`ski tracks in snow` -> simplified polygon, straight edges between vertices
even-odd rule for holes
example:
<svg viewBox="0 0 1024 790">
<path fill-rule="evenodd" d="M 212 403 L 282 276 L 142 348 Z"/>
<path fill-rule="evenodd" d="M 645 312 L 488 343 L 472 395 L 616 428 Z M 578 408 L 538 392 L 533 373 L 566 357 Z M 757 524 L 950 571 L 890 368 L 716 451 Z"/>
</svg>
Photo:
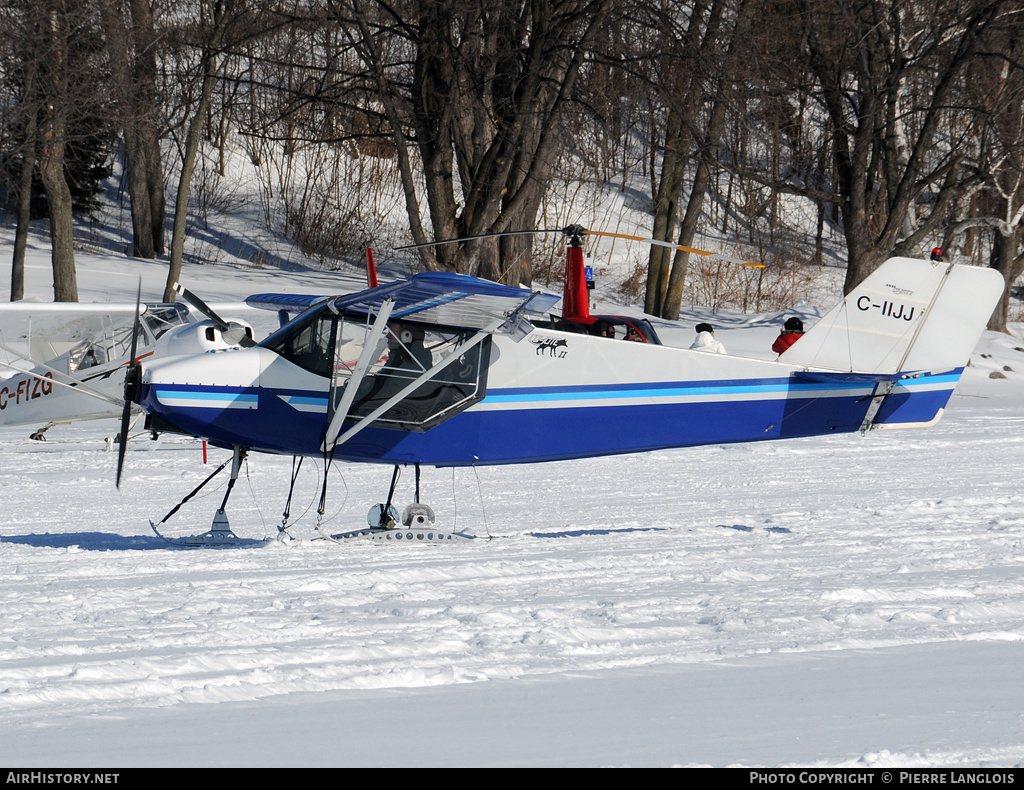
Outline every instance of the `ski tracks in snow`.
<svg viewBox="0 0 1024 790">
<path fill-rule="evenodd" d="M 202 477 L 197 444 L 172 439 L 130 446 L 123 495 L 112 486 L 113 454 L 103 452 L 101 426 L 73 427 L 44 445 L 26 442 L 23 431 L 0 431 L 0 478 L 5 494 L 5 517 L 0 528 L 0 719 L 9 725 L 44 724 L 62 716 L 191 702 L 214 703 L 324 690 L 415 687 L 571 672 L 702 662 L 781 651 L 840 650 L 955 640 L 1024 640 L 1024 497 L 1017 490 L 1024 468 L 1024 441 L 1014 434 L 1013 410 L 997 399 L 978 403 L 954 398 L 949 417 L 928 432 L 894 432 L 687 450 L 523 467 L 424 471 L 424 498 L 446 519 L 480 538 L 444 546 L 335 545 L 313 540 L 309 513 L 291 531 L 301 540 L 251 549 L 185 550 L 171 548 L 148 533 L 147 518 L 158 518 Z M 289 459 L 254 457 L 228 509 L 239 535 L 258 538 L 272 532 L 284 498 Z M 329 491 L 328 513 L 337 529 L 356 527 L 387 485 L 385 468 L 344 467 Z M 218 489 L 198 498 L 172 522 L 182 535 L 205 530 L 222 493 Z M 297 515 L 317 494 L 318 475 L 308 472 Z"/>
</svg>

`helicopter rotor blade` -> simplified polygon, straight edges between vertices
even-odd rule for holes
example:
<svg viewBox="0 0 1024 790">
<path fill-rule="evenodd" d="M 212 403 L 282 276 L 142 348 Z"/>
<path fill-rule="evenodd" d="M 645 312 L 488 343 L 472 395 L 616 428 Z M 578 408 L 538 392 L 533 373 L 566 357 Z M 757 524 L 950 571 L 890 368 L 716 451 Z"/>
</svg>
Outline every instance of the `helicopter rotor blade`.
<svg viewBox="0 0 1024 790">
<path fill-rule="evenodd" d="M 463 243 L 469 241 L 507 236 L 548 234 L 553 233 L 562 233 L 565 229 L 538 229 L 534 230 L 505 231 L 493 233 L 488 233 L 456 238 L 403 246 L 394 248 L 396 251 L 403 250 L 424 248 L 456 243 Z"/>
<path fill-rule="evenodd" d="M 565 228 L 510 231 L 483 234 L 398 247 L 394 250 L 416 249 L 504 236 L 561 233 L 568 236 L 586 235 L 625 239 L 709 257 L 727 262 L 754 268 L 765 268 L 762 264 L 728 256 L 711 251 L 685 246 L 662 240 L 633 235 L 586 229 L 578 225 L 570 225 Z"/>
<path fill-rule="evenodd" d="M 748 261 L 723 255 L 712 251 L 703 250 L 656 239 L 626 234 L 589 230 L 585 229 L 583 234 L 587 235 L 626 239 L 686 252 L 719 259 L 727 262 L 755 268 L 765 268 L 763 264 Z"/>
</svg>

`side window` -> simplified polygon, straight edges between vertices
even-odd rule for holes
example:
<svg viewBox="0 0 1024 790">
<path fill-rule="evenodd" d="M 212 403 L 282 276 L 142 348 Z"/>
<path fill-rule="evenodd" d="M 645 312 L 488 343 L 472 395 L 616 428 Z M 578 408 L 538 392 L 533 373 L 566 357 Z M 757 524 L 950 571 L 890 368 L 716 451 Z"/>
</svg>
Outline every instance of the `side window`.
<svg viewBox="0 0 1024 790">
<path fill-rule="evenodd" d="M 385 412 L 374 420 L 374 426 L 411 431 L 425 431 L 464 410 L 484 397 L 491 342 L 488 337 L 466 349 L 464 345 L 476 333 L 397 320 L 390 323 L 369 358 L 369 368 L 358 384 L 349 413 L 349 421 L 367 416 L 402 392 L 426 371 L 440 364 L 439 369 L 426 381 L 405 394 Z M 338 316 L 325 305 L 312 309 L 308 314 L 283 327 L 260 344 L 300 367 L 322 376 L 332 377 L 338 403 L 362 355 L 369 326 L 365 316 Z"/>
<path fill-rule="evenodd" d="M 337 316 L 327 308 L 321 308 L 311 312 L 307 319 L 289 325 L 268 338 L 263 344 L 294 364 L 318 375 L 330 376 L 333 368 L 334 340 Z"/>
<path fill-rule="evenodd" d="M 464 351 L 461 346 L 473 333 L 404 324 L 389 326 L 387 350 L 360 386 L 351 412 L 352 416 L 367 416 L 405 388 L 426 370 L 443 361 L 448 361 L 434 376 L 407 394 L 374 422 L 376 426 L 415 431 L 425 431 L 455 415 L 482 399 L 486 390 L 486 374 L 489 360 L 490 338 Z"/>
</svg>

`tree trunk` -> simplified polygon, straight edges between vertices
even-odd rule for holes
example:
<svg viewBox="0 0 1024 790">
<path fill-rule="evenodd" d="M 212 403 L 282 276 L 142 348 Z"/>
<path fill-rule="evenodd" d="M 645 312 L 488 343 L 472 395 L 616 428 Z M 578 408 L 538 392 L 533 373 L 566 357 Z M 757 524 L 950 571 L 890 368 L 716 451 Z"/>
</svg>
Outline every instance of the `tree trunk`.
<svg viewBox="0 0 1024 790">
<path fill-rule="evenodd" d="M 39 138 L 39 160 L 40 176 L 46 191 L 49 208 L 54 299 L 59 302 L 76 302 L 78 298 L 73 245 L 73 227 L 72 198 L 64 173 L 64 160 L 67 137 L 67 119 L 70 99 L 67 86 L 69 68 L 66 45 L 67 33 L 62 8 L 55 8 L 47 12 L 47 20 L 42 24 L 48 47 L 48 57 L 46 77 L 43 87 L 45 102 Z"/>
<path fill-rule="evenodd" d="M 59 119 L 50 119 L 43 133 L 40 154 L 40 173 L 46 192 L 49 206 L 54 300 L 60 302 L 77 302 L 78 298 L 73 243 L 73 222 L 71 193 L 63 172 L 65 144 L 63 122 Z"/>
<path fill-rule="evenodd" d="M 149 194 L 151 233 L 154 250 L 157 254 L 165 253 L 165 217 L 166 211 L 165 182 L 163 170 L 158 119 L 157 66 L 156 58 L 157 44 L 151 0 L 131 0 L 132 31 L 136 46 L 133 78 L 135 86 L 139 111 L 137 135 L 141 154 L 144 159 L 146 184 Z"/>
<path fill-rule="evenodd" d="M 168 275 L 163 296 L 164 301 L 174 301 L 174 284 L 180 279 L 183 260 L 183 250 L 188 217 L 188 207 L 192 177 L 202 137 L 204 124 L 211 104 L 212 96 L 223 61 L 218 54 L 232 10 L 230 3 L 214 2 L 213 7 L 213 17 L 210 30 L 204 46 L 201 64 L 202 81 L 199 102 L 189 124 L 178 187 L 176 195 Z"/>
<path fill-rule="evenodd" d="M 1007 333 L 1007 323 L 1009 307 L 1013 284 L 1024 270 L 1024 254 L 1018 255 L 1017 251 L 1020 243 L 1022 231 L 1018 229 L 1012 233 L 1005 234 L 997 230 L 994 235 L 989 266 L 1001 273 L 1004 279 L 1004 290 L 999 302 L 989 320 L 987 329 Z"/>
<path fill-rule="evenodd" d="M 704 198 L 710 185 L 710 166 L 703 156 L 696 172 L 685 214 L 680 229 L 678 244 L 682 246 L 692 246 L 702 214 Z M 668 284 L 660 316 L 669 320 L 678 320 L 681 307 L 683 289 L 688 268 L 690 253 L 680 250 L 675 250 Z"/>
<path fill-rule="evenodd" d="M 133 256 L 152 259 L 155 255 L 152 233 L 152 217 L 146 175 L 145 155 L 141 148 L 137 131 L 137 105 L 134 99 L 134 88 L 130 72 L 127 35 L 120 5 L 114 0 L 98 0 L 112 79 L 117 121 L 123 135 L 129 196 L 133 230 Z"/>
<path fill-rule="evenodd" d="M 712 95 L 707 92 L 707 81 L 696 67 L 685 81 L 682 93 L 671 97 L 662 180 L 656 204 L 654 238 L 671 241 L 687 165 L 692 156 L 687 151 L 693 142 L 698 142 L 697 170 L 679 235 L 679 244 L 689 246 L 696 232 L 702 211 L 704 197 L 710 186 L 711 165 L 707 158 L 717 151 L 724 123 L 725 109 L 722 96 L 725 84 L 731 84 L 730 59 L 747 24 L 746 0 L 742 1 L 735 10 L 735 21 L 731 32 L 727 33 L 730 42 L 720 70 L 713 75 L 712 83 L 718 83 Z M 645 312 L 674 320 L 678 317 L 690 254 L 676 251 L 669 266 L 669 249 L 662 247 L 652 247 L 649 257 L 650 265 L 645 302 Z M 721 25 L 727 7 L 721 0 L 694 4 L 686 34 L 687 49 L 698 52 L 699 60 L 712 61 L 721 45 Z M 714 102 L 707 125 L 701 128 L 701 109 L 709 99 Z M 706 25 L 702 28 L 705 6 L 708 10 Z"/>
<path fill-rule="evenodd" d="M 188 206 L 190 195 L 191 183 L 202 135 L 203 128 L 216 80 L 217 60 L 212 52 L 204 56 L 204 75 L 199 104 L 195 113 L 190 121 L 176 195 L 168 275 L 163 296 L 165 302 L 173 302 L 175 293 L 173 285 L 180 280 L 183 261 L 183 252 L 188 216 Z"/>
<path fill-rule="evenodd" d="M 38 112 L 35 101 L 35 61 L 26 64 L 24 103 L 26 117 L 25 140 L 23 144 L 21 172 L 19 188 L 17 223 L 12 260 L 11 289 L 11 302 L 24 299 L 25 257 L 31 219 L 31 186 L 36 164 L 37 134 Z"/>
<path fill-rule="evenodd" d="M 31 187 L 35 164 L 35 143 L 34 130 L 32 136 L 25 142 L 20 183 L 16 232 L 12 260 L 11 291 L 11 302 L 24 299 L 25 263 L 25 256 L 31 220 Z M 35 125 L 33 117 L 31 126 Z"/>
<path fill-rule="evenodd" d="M 672 106 L 669 111 L 666 126 L 666 136 L 661 173 L 655 198 L 652 238 L 667 241 L 673 237 L 678 208 L 677 201 L 686 160 L 684 149 L 688 146 L 689 136 L 684 136 L 682 117 Z M 644 312 L 660 317 L 668 281 L 669 263 L 669 249 L 652 244 L 649 251 L 648 273 L 646 285 Z"/>
<path fill-rule="evenodd" d="M 718 154 L 720 139 L 724 129 L 726 103 L 723 95 L 725 83 L 724 78 L 720 83 L 708 123 L 705 139 L 698 154 L 698 163 L 687 206 L 681 225 L 678 244 L 682 246 L 692 246 L 702 216 L 704 199 L 712 184 L 712 168 Z M 660 316 L 671 320 L 678 320 L 690 253 L 678 249 L 674 254 L 672 268 Z M 729 51 L 730 55 L 745 26 L 736 30 Z"/>
</svg>

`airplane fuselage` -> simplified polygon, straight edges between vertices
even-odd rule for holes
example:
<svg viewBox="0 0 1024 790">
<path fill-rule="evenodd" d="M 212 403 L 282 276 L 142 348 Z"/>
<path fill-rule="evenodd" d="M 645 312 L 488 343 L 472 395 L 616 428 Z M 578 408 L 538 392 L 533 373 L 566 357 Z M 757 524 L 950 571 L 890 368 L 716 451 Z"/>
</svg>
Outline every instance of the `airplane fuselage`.
<svg viewBox="0 0 1024 790">
<path fill-rule="evenodd" d="M 491 337 L 484 398 L 422 432 L 372 425 L 336 448 L 335 458 L 353 461 L 454 466 L 539 462 L 685 446 L 749 441 L 857 431 L 863 427 L 879 382 L 834 372 L 815 374 L 781 362 L 733 357 L 537 328 L 518 344 L 503 336 Z M 328 418 L 330 379 L 301 368 L 267 348 L 257 347 L 159 361 L 147 366 L 140 406 L 168 425 L 225 446 L 238 445 L 266 452 L 320 456 Z M 872 417 L 876 424 L 921 424 L 935 420 L 950 397 L 962 369 L 900 381 L 886 395 L 882 408 Z"/>
</svg>

